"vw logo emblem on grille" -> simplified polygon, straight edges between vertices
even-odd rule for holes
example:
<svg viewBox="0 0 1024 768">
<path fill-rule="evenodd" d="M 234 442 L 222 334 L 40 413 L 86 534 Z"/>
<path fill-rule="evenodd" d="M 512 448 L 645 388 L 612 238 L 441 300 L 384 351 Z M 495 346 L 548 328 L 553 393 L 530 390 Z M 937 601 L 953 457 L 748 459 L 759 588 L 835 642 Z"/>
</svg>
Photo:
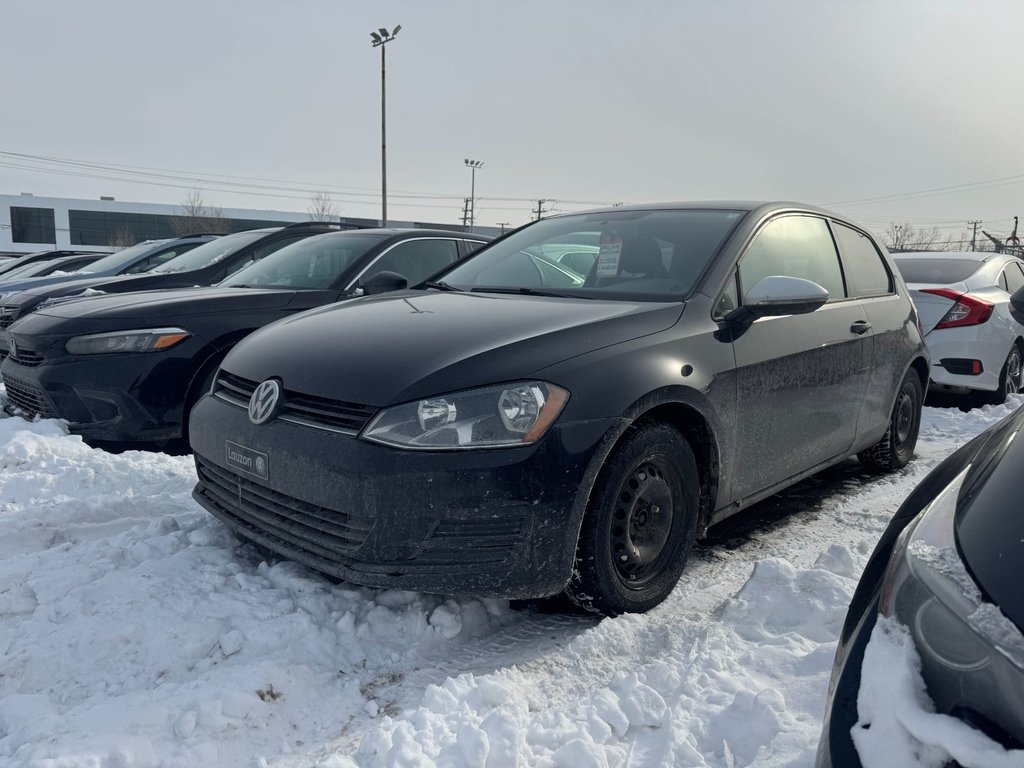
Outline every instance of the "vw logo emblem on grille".
<svg viewBox="0 0 1024 768">
<path fill-rule="evenodd" d="M 267 379 L 256 388 L 250 399 L 248 407 L 248 415 L 252 423 L 258 425 L 265 423 L 275 416 L 279 402 L 281 391 L 279 382 L 274 379 Z"/>
<path fill-rule="evenodd" d="M 13 337 L 9 339 L 9 352 L 12 357 L 17 358 L 18 355 L 17 344 Z"/>
</svg>

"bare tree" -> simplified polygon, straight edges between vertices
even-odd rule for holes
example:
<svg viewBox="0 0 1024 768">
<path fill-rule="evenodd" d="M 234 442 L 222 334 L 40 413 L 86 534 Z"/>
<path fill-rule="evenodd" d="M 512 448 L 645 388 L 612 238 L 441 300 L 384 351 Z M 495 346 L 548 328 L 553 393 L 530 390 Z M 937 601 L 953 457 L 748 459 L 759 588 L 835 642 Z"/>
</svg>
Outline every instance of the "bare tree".
<svg viewBox="0 0 1024 768">
<path fill-rule="evenodd" d="M 228 223 L 221 208 L 205 205 L 202 190 L 198 189 L 191 189 L 180 204 L 181 214 L 171 218 L 172 227 L 177 235 L 209 232 L 220 233 L 228 231 Z"/>
<path fill-rule="evenodd" d="M 312 221 L 337 221 L 340 214 L 338 206 L 333 200 L 329 192 L 324 189 L 311 193 L 309 205 L 307 209 L 309 216 Z"/>
<path fill-rule="evenodd" d="M 908 223 L 899 224 L 895 223 L 890 223 L 885 232 L 885 238 L 886 244 L 890 251 L 896 252 L 914 250 L 949 250 L 953 242 L 952 236 L 944 239 L 938 228 L 934 226 L 928 229 L 914 227 Z"/>
<path fill-rule="evenodd" d="M 119 249 L 123 249 L 136 244 L 137 240 L 129 231 L 125 225 L 121 225 L 116 231 L 110 239 L 109 245 L 114 248 Z"/>
</svg>

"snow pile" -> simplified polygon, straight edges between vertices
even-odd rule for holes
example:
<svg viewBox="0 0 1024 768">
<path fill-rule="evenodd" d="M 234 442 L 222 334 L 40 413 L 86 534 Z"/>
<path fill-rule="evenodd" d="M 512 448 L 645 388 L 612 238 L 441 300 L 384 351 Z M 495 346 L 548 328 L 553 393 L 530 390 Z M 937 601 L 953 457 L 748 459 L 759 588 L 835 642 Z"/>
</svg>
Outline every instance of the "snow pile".
<svg viewBox="0 0 1024 768">
<path fill-rule="evenodd" d="M 852 467 L 792 491 L 720 527 L 719 543 L 697 548 L 677 591 L 650 614 L 599 621 L 595 617 L 512 610 L 506 602 L 434 596 L 337 584 L 290 562 L 271 563 L 198 507 L 189 495 L 196 478 L 189 459 L 135 452 L 113 455 L 89 448 L 56 422 L 0 418 L 0 764 L 7 766 L 254 766 L 344 768 L 354 766 L 603 766 L 607 765 L 800 766 L 813 762 L 836 637 L 861 567 L 900 499 L 948 452 L 1009 412 L 1005 407 L 970 412 L 926 410 L 918 459 L 905 473 L 877 478 Z M 764 512 L 780 498 L 799 511 L 775 518 Z"/>
<path fill-rule="evenodd" d="M 944 768 L 952 759 L 965 768 L 1024 768 L 1024 750 L 1009 751 L 959 719 L 936 713 L 921 676 L 921 662 L 909 631 L 892 618 L 881 618 L 875 628 L 865 652 L 862 681 L 858 701 L 860 720 L 852 733 L 857 749 L 865 768 L 886 768 L 896 765 L 912 768 Z"/>
</svg>

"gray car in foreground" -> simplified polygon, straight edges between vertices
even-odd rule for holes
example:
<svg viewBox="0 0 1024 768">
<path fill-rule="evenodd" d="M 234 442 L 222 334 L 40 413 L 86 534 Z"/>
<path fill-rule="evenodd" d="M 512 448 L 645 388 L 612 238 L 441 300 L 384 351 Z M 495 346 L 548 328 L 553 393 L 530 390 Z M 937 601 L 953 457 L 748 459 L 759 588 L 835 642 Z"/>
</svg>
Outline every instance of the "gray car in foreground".
<svg viewBox="0 0 1024 768">
<path fill-rule="evenodd" d="M 874 468 L 898 470 L 913 456 L 929 364 L 913 304 L 886 251 L 854 223 L 824 210 L 786 203 L 693 203 L 620 207 L 544 219 L 483 247 L 466 261 L 418 286 L 297 315 L 251 334 L 225 357 L 211 391 L 193 410 L 190 431 L 199 477 L 195 498 L 237 532 L 281 554 L 355 583 L 446 593 L 538 598 L 565 590 L 579 605 L 606 614 L 648 610 L 664 599 L 677 583 L 692 545 L 708 526 L 821 469 L 856 454 Z M 541 267 L 534 256 L 552 244 L 570 250 L 598 249 L 582 282 Z"/>
</svg>

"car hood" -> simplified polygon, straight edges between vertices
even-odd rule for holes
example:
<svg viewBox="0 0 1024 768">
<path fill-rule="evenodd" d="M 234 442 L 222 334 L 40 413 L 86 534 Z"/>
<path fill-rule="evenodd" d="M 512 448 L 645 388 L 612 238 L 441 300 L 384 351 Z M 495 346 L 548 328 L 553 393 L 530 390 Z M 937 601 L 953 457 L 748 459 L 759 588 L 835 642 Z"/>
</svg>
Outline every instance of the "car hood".
<svg viewBox="0 0 1024 768">
<path fill-rule="evenodd" d="M 65 283 L 80 285 L 83 281 L 104 282 L 110 279 L 109 276 L 101 278 L 94 274 L 77 273 L 62 275 L 52 275 L 19 279 L 15 278 L 9 281 L 3 281 L 0 275 L 0 293 L 6 293 L 32 291 L 39 291 Z M 75 290 L 85 290 L 81 287 L 76 287 Z"/>
<path fill-rule="evenodd" d="M 280 376 L 286 388 L 312 395 L 371 405 L 389 405 L 433 394 L 523 378 L 559 361 L 666 329 L 677 323 L 684 306 L 681 302 L 663 303 L 595 300 L 477 293 L 440 293 L 410 290 L 377 297 L 369 297 L 304 313 L 263 328 L 234 349 L 224 363 L 225 370 L 255 381 Z"/>
<path fill-rule="evenodd" d="M 142 322 L 169 325 L 181 318 L 212 313 L 245 312 L 282 308 L 293 302 L 299 292 L 285 289 L 211 288 L 184 288 L 123 294 L 97 295 L 74 299 L 47 307 L 24 317 L 17 326 L 18 334 L 45 335 L 81 332 L 84 325 L 109 324 L 116 326 L 123 322 L 133 323 Z"/>
<path fill-rule="evenodd" d="M 111 293 L 123 293 L 137 291 L 189 287 L 204 283 L 200 271 L 165 274 L 87 276 L 77 277 L 73 280 L 56 281 L 53 283 L 39 284 L 23 287 L 14 300 L 24 303 L 34 303 L 42 299 L 54 298 L 77 294 L 87 290 Z"/>
</svg>

